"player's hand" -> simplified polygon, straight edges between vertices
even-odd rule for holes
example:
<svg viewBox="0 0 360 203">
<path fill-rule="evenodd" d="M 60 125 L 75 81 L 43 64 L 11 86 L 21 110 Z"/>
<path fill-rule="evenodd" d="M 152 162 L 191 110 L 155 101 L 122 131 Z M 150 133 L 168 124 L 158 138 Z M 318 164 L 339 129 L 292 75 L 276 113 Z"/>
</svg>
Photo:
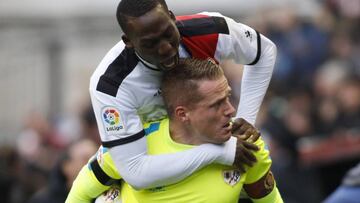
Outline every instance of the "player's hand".
<svg viewBox="0 0 360 203">
<path fill-rule="evenodd" d="M 245 140 L 249 142 L 253 143 L 259 138 L 261 134 L 259 130 L 258 130 L 252 125 L 242 118 L 237 118 L 232 124 L 232 134 L 238 136 L 239 136 L 240 139 Z"/>
<path fill-rule="evenodd" d="M 235 158 L 233 166 L 234 166 L 239 169 L 241 173 L 245 172 L 245 164 L 251 167 L 257 161 L 255 156 L 253 153 L 254 151 L 258 151 L 259 150 L 258 146 L 254 144 L 244 140 L 239 136 L 234 136 L 237 137 L 237 142 Z"/>
</svg>

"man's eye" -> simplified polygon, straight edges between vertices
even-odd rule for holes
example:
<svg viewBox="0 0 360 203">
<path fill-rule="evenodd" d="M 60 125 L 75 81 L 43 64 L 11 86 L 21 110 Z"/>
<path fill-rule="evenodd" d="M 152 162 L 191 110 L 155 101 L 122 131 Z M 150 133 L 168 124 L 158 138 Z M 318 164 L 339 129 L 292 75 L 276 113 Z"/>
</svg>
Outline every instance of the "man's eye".
<svg viewBox="0 0 360 203">
<path fill-rule="evenodd" d="M 217 108 L 219 108 L 220 107 L 222 102 L 220 101 L 217 102 L 212 105 L 212 107 Z"/>
<path fill-rule="evenodd" d="M 154 42 L 150 42 L 148 43 L 144 43 L 142 46 L 146 48 L 151 48 L 155 46 L 155 43 Z"/>
</svg>

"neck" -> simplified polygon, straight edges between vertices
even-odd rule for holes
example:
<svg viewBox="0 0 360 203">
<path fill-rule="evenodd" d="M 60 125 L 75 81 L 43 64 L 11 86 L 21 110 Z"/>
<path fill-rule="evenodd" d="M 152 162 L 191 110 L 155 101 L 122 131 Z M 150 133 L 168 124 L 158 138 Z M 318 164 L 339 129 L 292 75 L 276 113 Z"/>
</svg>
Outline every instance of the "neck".
<svg viewBox="0 0 360 203">
<path fill-rule="evenodd" d="M 182 144 L 193 145 L 199 145 L 204 143 L 201 140 L 197 139 L 197 137 L 194 131 L 185 124 L 184 123 L 170 120 L 169 126 L 170 136 L 174 142 Z"/>
</svg>

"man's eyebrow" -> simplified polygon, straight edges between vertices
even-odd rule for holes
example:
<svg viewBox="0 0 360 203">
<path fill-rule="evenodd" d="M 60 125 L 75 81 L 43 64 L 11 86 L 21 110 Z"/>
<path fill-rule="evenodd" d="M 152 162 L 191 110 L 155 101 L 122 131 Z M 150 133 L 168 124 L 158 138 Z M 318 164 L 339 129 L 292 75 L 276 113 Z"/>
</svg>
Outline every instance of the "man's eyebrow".
<svg viewBox="0 0 360 203">
<path fill-rule="evenodd" d="M 224 97 L 222 97 L 216 100 L 212 103 L 211 102 L 210 106 L 213 106 L 218 103 L 224 100 L 230 95 L 231 95 L 231 88 L 230 86 L 227 90 L 226 95 L 225 93 Z"/>
<path fill-rule="evenodd" d="M 145 36 L 141 38 L 140 39 L 141 43 L 143 41 L 154 41 L 160 39 L 158 38 L 162 38 L 160 37 L 166 34 L 165 33 L 169 31 L 171 28 L 171 24 L 168 25 L 168 26 L 156 35 L 147 37 Z"/>
</svg>

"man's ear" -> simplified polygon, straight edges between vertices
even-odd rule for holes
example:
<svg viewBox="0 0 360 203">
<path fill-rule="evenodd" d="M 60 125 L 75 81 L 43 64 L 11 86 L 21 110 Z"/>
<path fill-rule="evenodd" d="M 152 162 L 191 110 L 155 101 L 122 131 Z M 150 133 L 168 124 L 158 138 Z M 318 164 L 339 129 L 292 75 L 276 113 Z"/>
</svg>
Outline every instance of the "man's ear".
<svg viewBox="0 0 360 203">
<path fill-rule="evenodd" d="M 176 21 L 176 18 L 174 14 L 171 10 L 169 10 L 169 14 L 172 20 Z"/>
<path fill-rule="evenodd" d="M 175 116 L 179 121 L 183 122 L 187 122 L 189 119 L 189 113 L 186 107 L 181 106 L 177 106 L 175 109 Z"/>
<path fill-rule="evenodd" d="M 123 36 L 122 34 L 122 39 L 125 44 L 127 48 L 133 48 L 134 47 L 129 38 L 124 34 Z"/>
</svg>

